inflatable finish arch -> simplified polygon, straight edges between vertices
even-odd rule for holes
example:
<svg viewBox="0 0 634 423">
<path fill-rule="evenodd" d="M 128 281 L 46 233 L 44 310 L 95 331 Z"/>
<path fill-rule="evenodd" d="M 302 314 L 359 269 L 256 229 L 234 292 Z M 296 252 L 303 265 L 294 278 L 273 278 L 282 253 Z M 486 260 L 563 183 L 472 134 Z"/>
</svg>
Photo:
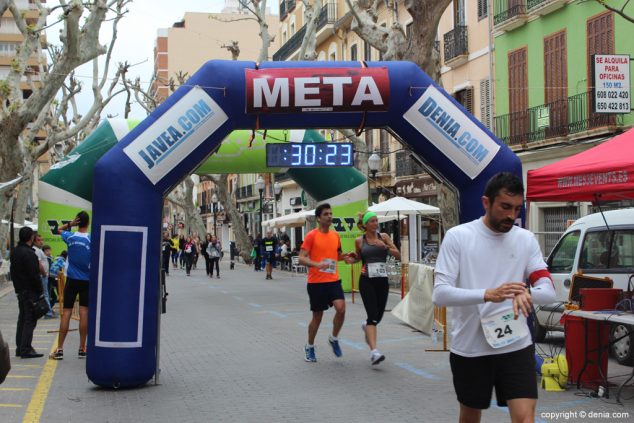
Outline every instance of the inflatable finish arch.
<svg viewBox="0 0 634 423">
<path fill-rule="evenodd" d="M 407 62 L 372 62 L 365 68 L 358 62 L 268 62 L 257 66 L 252 62 L 230 61 L 209 61 L 193 77 L 97 162 L 94 173 L 91 278 L 87 373 L 90 380 L 101 386 L 134 386 L 146 383 L 155 374 L 158 323 L 161 217 L 163 197 L 186 175 L 190 173 L 215 150 L 231 131 L 239 129 L 352 128 L 388 128 L 459 191 L 461 223 L 481 216 L 480 197 L 487 179 L 503 169 L 521 176 L 520 160 L 415 65 Z"/>
</svg>

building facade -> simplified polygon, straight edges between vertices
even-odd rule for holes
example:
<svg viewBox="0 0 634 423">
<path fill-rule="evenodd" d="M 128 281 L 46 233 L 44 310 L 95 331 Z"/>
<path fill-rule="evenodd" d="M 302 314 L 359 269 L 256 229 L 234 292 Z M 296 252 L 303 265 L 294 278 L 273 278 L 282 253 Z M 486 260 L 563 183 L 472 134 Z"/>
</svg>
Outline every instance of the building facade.
<svg viewBox="0 0 634 423">
<path fill-rule="evenodd" d="M 634 118 L 630 112 L 619 114 L 595 113 L 593 107 L 592 56 L 596 54 L 626 54 L 634 57 L 634 25 L 604 8 L 596 2 L 580 2 L 561 0 L 494 0 L 493 29 L 495 44 L 495 109 L 494 126 L 496 135 L 516 152 L 522 160 L 525 181 L 526 172 L 588 149 L 633 126 Z M 537 203 L 530 206 L 529 228 L 536 233 L 545 254 L 550 251 L 568 221 L 593 211 L 591 205 L 572 203 Z M 628 6 L 625 11 L 634 16 L 634 7 Z M 626 204 L 616 203 L 606 207 L 618 207 Z"/>
</svg>

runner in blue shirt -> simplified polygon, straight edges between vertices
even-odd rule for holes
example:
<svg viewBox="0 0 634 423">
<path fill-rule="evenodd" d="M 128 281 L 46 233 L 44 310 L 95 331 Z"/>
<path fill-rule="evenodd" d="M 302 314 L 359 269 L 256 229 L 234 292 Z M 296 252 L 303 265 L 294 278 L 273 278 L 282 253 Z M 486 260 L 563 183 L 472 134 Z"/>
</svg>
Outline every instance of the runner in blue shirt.
<svg viewBox="0 0 634 423">
<path fill-rule="evenodd" d="M 74 220 L 60 227 L 58 232 L 68 247 L 68 266 L 66 283 L 64 288 L 63 303 L 63 312 L 60 324 L 58 347 L 49 357 L 56 360 L 63 360 L 63 346 L 68 330 L 73 307 L 77 296 L 79 295 L 80 315 L 80 322 L 79 327 L 80 337 L 79 358 L 86 358 L 86 347 L 88 312 L 88 295 L 90 272 L 91 248 L 91 238 L 88 232 L 90 219 L 87 212 L 81 210 Z M 74 224 L 78 226 L 78 232 L 69 231 Z"/>
</svg>

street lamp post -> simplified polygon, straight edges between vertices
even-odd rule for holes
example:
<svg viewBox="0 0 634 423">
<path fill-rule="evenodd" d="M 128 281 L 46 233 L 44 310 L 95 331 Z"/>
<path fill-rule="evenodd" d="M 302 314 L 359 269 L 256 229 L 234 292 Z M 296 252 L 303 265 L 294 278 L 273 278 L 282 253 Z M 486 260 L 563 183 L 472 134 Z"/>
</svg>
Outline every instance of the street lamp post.
<svg viewBox="0 0 634 423">
<path fill-rule="evenodd" d="M 275 203 L 274 218 L 276 218 L 278 213 L 277 212 L 277 204 L 279 201 L 281 196 L 282 188 L 282 187 L 280 183 L 276 181 L 273 186 L 274 190 L 275 198 Z"/>
<path fill-rule="evenodd" d="M 262 233 L 263 211 L 263 201 L 264 185 L 265 187 L 264 181 L 261 175 L 258 175 L 258 178 L 256 184 L 256 188 L 259 192 L 259 227 L 257 232 L 260 234 L 260 238 L 262 238 Z"/>
<path fill-rule="evenodd" d="M 376 175 L 380 167 L 381 163 L 381 159 L 376 150 L 375 150 L 368 160 L 368 167 L 371 174 L 371 178 L 374 182 L 374 187 L 376 192 L 377 184 L 376 179 Z"/>
<path fill-rule="evenodd" d="M 211 198 L 213 210 L 213 220 L 214 226 L 213 234 L 217 239 L 217 220 L 218 202 L 218 198 L 216 194 L 214 193 Z"/>
</svg>

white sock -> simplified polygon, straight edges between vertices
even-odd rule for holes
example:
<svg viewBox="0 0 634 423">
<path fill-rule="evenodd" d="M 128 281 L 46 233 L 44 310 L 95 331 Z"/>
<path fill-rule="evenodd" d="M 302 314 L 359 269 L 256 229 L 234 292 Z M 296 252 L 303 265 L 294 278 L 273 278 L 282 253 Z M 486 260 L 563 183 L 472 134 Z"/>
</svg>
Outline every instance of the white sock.
<svg viewBox="0 0 634 423">
<path fill-rule="evenodd" d="M 379 349 L 373 349 L 371 352 L 372 355 L 379 354 L 381 353 L 377 350 Z"/>
<path fill-rule="evenodd" d="M 314 348 L 314 345 L 308 344 L 306 344 L 306 347 L 310 348 Z"/>
<path fill-rule="evenodd" d="M 332 335 L 330 335 L 329 338 L 330 341 L 338 341 L 338 337 L 336 337 Z"/>
</svg>

